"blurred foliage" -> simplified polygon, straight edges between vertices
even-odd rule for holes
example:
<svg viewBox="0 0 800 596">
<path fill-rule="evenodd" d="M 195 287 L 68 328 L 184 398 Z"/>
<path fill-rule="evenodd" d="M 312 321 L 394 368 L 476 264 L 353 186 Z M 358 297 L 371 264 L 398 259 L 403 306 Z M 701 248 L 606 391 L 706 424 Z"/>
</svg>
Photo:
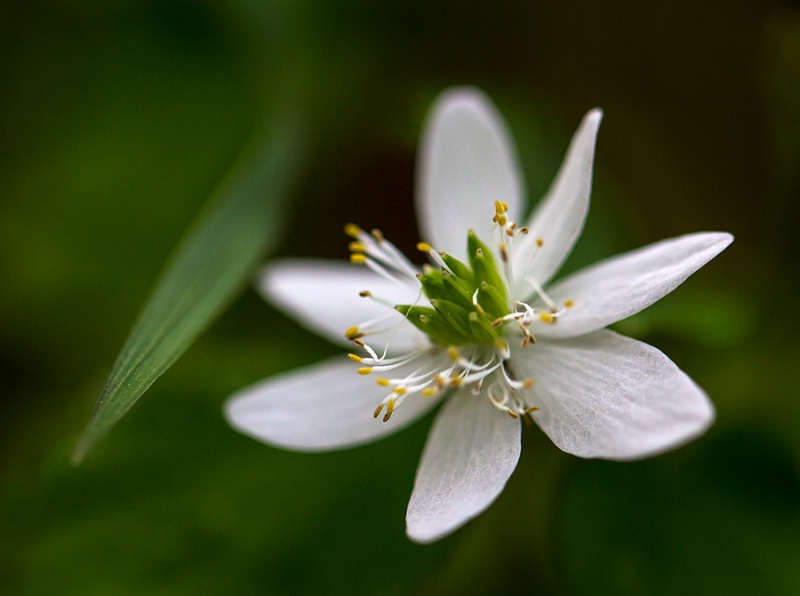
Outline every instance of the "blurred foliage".
<svg viewBox="0 0 800 596">
<path fill-rule="evenodd" d="M 0 4 L 0 393 L 0 592 L 12 594 L 306 593 L 795 594 L 800 588 L 800 401 L 792 375 L 800 348 L 796 302 L 800 241 L 800 6 L 790 1 L 631 2 L 430 3 L 219 0 L 9 1 Z M 592 211 L 568 270 L 660 238 L 703 229 L 731 230 L 738 239 L 727 251 L 656 307 L 620 324 L 619 329 L 660 347 L 708 391 L 717 406 L 718 420 L 707 436 L 675 452 L 634 465 L 580 460 L 562 454 L 535 428 L 525 432 L 522 461 L 503 495 L 485 514 L 442 542 L 424 548 L 408 542 L 403 533 L 404 512 L 429 420 L 369 447 L 324 455 L 296 455 L 265 447 L 230 430 L 219 412 L 226 395 L 252 381 L 336 353 L 248 292 L 193 346 L 79 468 L 69 466 L 69 456 L 120 347 L 171 249 L 256 126 L 273 114 L 274 97 L 290 97 L 308 120 L 310 156 L 282 229 L 281 254 L 345 257 L 343 223 L 379 227 L 410 254 L 417 239 L 412 206 L 415 143 L 426 108 L 438 90 L 462 82 L 481 86 L 498 102 L 518 143 L 532 201 L 545 191 L 581 114 L 598 104 L 607 113 L 600 133 Z"/>
</svg>

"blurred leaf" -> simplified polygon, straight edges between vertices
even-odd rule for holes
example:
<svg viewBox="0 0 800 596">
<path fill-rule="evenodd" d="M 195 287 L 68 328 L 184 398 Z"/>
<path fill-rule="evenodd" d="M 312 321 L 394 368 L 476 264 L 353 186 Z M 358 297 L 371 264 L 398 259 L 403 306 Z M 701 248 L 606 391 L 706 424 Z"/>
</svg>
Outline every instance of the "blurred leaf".
<svg viewBox="0 0 800 596">
<path fill-rule="evenodd" d="M 82 435 L 73 456 L 73 462 L 80 462 L 99 438 L 108 431 L 163 372 L 173 364 L 245 284 L 255 264 L 275 238 L 280 218 L 279 212 L 298 167 L 299 137 L 297 123 L 290 121 L 272 127 L 244 153 L 227 178 L 221 184 L 180 243 L 169 261 L 120 354 L 101 394 L 92 417 Z"/>
</svg>

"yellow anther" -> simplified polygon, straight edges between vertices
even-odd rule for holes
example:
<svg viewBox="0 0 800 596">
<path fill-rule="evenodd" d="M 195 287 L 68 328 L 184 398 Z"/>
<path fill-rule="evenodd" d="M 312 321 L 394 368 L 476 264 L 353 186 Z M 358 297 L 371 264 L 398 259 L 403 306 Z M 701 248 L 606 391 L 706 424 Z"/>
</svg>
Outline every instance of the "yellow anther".
<svg viewBox="0 0 800 596">
<path fill-rule="evenodd" d="M 349 236 L 355 239 L 358 239 L 362 232 L 361 228 L 355 224 L 349 223 L 344 226 L 344 232 Z"/>
<path fill-rule="evenodd" d="M 364 336 L 364 334 L 360 332 L 358 326 L 354 326 L 349 328 L 345 332 L 345 337 L 350 340 L 356 340 Z"/>
<path fill-rule="evenodd" d="M 447 350 L 449 357 L 455 361 L 456 361 L 460 358 L 460 354 L 458 350 L 455 346 L 450 346 Z"/>
<path fill-rule="evenodd" d="M 368 251 L 367 245 L 361 242 L 353 241 L 348 244 L 348 249 L 352 252 L 360 252 L 364 253 Z"/>
<path fill-rule="evenodd" d="M 368 290 L 364 290 L 359 292 L 359 296 L 362 297 L 371 297 L 372 295 L 370 291 Z"/>
<path fill-rule="evenodd" d="M 508 413 L 513 419 L 519 419 L 519 414 L 513 410 L 509 409 L 508 410 L 507 409 Z"/>
<path fill-rule="evenodd" d="M 386 387 L 391 385 L 391 381 L 388 379 L 381 377 L 376 379 L 376 382 L 378 385 Z"/>
<path fill-rule="evenodd" d="M 424 397 L 432 397 L 438 394 L 438 390 L 432 387 L 425 387 L 421 392 Z"/>
<path fill-rule="evenodd" d="M 416 246 L 417 250 L 421 251 L 422 252 L 430 252 L 434 249 L 433 248 L 429 243 L 425 242 L 418 242 Z"/>
<path fill-rule="evenodd" d="M 384 237 L 381 231 L 377 229 L 374 229 L 370 231 L 372 236 L 377 242 L 382 242 L 384 241 Z"/>
<path fill-rule="evenodd" d="M 458 377 L 451 377 L 449 380 L 449 384 L 453 387 L 460 387 L 464 384 L 462 378 Z"/>
<path fill-rule="evenodd" d="M 395 387 L 394 392 L 398 396 L 407 394 L 408 393 L 408 389 L 406 387 L 402 386 L 397 386 L 399 387 Z"/>
<path fill-rule="evenodd" d="M 369 375 L 372 371 L 372 367 L 362 367 L 357 370 L 358 374 L 363 375 Z"/>
<path fill-rule="evenodd" d="M 349 352 L 348 356 L 350 359 L 356 362 L 361 363 L 363 362 L 363 358 L 355 354 Z"/>
<path fill-rule="evenodd" d="M 535 382 L 536 381 L 532 378 L 528 378 L 523 381 L 523 385 L 522 385 L 524 389 L 528 389 L 534 386 Z"/>
<path fill-rule="evenodd" d="M 359 253 L 355 253 L 351 254 L 350 259 L 351 263 L 358 264 L 365 264 L 367 261 L 366 255 Z"/>
<path fill-rule="evenodd" d="M 572 308 L 574 305 L 574 301 L 571 299 L 566 299 L 564 303 L 564 307 L 568 309 Z"/>
<path fill-rule="evenodd" d="M 529 229 L 526 225 L 526 227 L 523 227 L 519 228 L 517 232 L 521 234 L 526 235 L 529 233 Z"/>
<path fill-rule="evenodd" d="M 543 246 L 544 242 L 542 238 L 537 238 L 535 242 L 537 247 L 541 248 Z"/>
<path fill-rule="evenodd" d="M 394 409 L 395 401 L 394 399 L 390 399 L 387 404 L 387 408 L 386 413 L 383 418 L 383 421 L 386 422 L 389 420 L 392 414 Z"/>
<path fill-rule="evenodd" d="M 549 324 L 553 324 L 556 320 L 552 313 L 546 312 L 540 312 L 538 315 L 539 320 L 543 322 Z"/>
<path fill-rule="evenodd" d="M 499 246 L 500 253 L 502 258 L 503 262 L 507 264 L 509 261 L 509 256 L 506 244 L 502 242 Z"/>
<path fill-rule="evenodd" d="M 383 404 L 382 403 L 378 405 L 374 412 L 373 417 L 376 418 L 379 416 L 383 408 Z"/>
</svg>

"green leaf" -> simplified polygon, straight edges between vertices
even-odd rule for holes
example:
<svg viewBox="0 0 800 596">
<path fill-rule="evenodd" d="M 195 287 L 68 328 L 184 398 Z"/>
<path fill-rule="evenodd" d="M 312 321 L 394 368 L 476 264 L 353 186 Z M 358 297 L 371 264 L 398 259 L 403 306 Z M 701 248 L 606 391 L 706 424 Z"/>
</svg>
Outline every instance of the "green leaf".
<svg viewBox="0 0 800 596">
<path fill-rule="evenodd" d="M 94 412 L 77 445 L 72 460 L 79 464 L 93 446 L 128 410 L 156 379 L 172 365 L 247 283 L 254 267 L 277 236 L 282 206 L 299 167 L 300 140 L 299 127 L 295 121 L 288 120 L 272 127 L 245 151 L 188 230 L 166 266 L 117 360 L 96 405 Z"/>
</svg>

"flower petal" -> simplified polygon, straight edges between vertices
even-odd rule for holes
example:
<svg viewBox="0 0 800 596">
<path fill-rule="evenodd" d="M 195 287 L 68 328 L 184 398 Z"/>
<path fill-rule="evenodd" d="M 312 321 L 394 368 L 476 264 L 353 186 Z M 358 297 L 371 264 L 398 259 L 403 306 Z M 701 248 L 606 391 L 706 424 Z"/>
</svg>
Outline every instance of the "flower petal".
<svg viewBox="0 0 800 596">
<path fill-rule="evenodd" d="M 509 218 L 515 220 L 521 211 L 524 192 L 524 185 L 511 137 L 502 118 L 488 97 L 475 88 L 463 87 L 450 90 L 439 96 L 430 113 L 423 131 L 418 161 L 416 203 L 421 236 L 438 250 L 447 252 L 460 259 L 466 255 L 466 233 L 472 228 L 484 242 L 490 242 L 495 200 L 509 202 Z"/>
<path fill-rule="evenodd" d="M 420 296 L 419 283 L 414 287 L 410 284 L 394 283 L 362 267 L 343 262 L 303 259 L 288 259 L 273 262 L 262 270 L 258 282 L 258 288 L 265 298 L 307 328 L 337 344 L 352 345 L 343 335 L 347 329 L 370 320 L 386 316 L 385 332 L 370 335 L 366 341 L 382 348 L 389 342 L 393 352 L 403 352 L 429 343 L 417 329 L 390 307 L 359 295 L 359 291 L 368 290 L 375 296 L 386 299 L 390 304 L 408 304 L 417 302 Z"/>
<path fill-rule="evenodd" d="M 237 392 L 225 404 L 225 415 L 230 424 L 239 431 L 268 444 L 299 451 L 323 451 L 358 445 L 397 431 L 420 417 L 436 405 L 439 400 L 409 397 L 394 412 L 387 423 L 373 417 L 374 410 L 388 393 L 387 388 L 377 385 L 374 379 L 358 375 L 354 364 L 342 356 L 273 377 Z M 408 374 L 413 371 L 409 366 L 397 369 L 397 374 Z"/>
<path fill-rule="evenodd" d="M 514 250 L 515 277 L 518 281 L 513 294 L 524 302 L 533 290 L 533 286 L 525 283 L 525 279 L 531 277 L 544 286 L 558 270 L 571 251 L 583 228 L 589 206 L 596 139 L 603 112 L 595 108 L 586 115 L 573 137 L 562 165 L 548 192 L 537 206 L 528 222 L 529 233 L 517 241 Z M 537 248 L 537 239 L 541 239 L 544 244 Z"/>
<path fill-rule="evenodd" d="M 703 433 L 714 420 L 714 409 L 706 394 L 666 356 L 654 347 L 607 330 L 601 330 L 582 337 L 537 343 L 535 347 L 513 351 L 511 361 L 518 376 L 533 376 L 536 381 L 533 404 L 541 408 L 532 415 L 535 421 L 560 449 L 581 457 L 626 460 L 642 458 L 673 448 Z"/>
<path fill-rule="evenodd" d="M 422 543 L 432 542 L 453 531 L 486 509 L 499 495 L 516 466 L 520 453 L 520 423 L 492 408 L 484 395 L 475 396 L 465 390 L 451 397 L 437 416 L 424 450 L 417 474 L 407 513 L 407 534 L 412 540 Z"/>
<path fill-rule="evenodd" d="M 733 241 L 731 234 L 718 232 L 690 234 L 662 241 L 631 252 L 614 257 L 571 275 L 547 290 L 551 298 L 559 305 L 570 299 L 574 304 L 554 325 L 537 324 L 534 330 L 535 335 L 543 337 L 569 337 L 584 334 L 601 328 L 639 312 L 673 290 L 692 274 L 718 254 Z"/>
</svg>

